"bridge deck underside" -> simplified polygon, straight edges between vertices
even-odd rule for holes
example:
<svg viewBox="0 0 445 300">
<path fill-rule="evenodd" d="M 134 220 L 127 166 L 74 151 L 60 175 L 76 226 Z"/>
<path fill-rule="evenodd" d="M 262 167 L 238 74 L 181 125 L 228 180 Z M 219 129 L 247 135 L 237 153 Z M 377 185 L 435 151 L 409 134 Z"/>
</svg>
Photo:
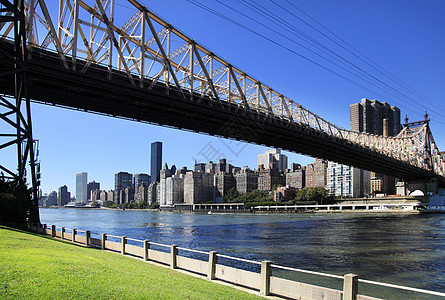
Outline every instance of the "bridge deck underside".
<svg viewBox="0 0 445 300">
<path fill-rule="evenodd" d="M 185 97 L 180 91 L 172 87 L 168 88 L 163 83 L 156 83 L 152 89 L 148 90 L 149 81 L 145 83 L 145 88 L 139 88 L 137 78 L 135 78 L 136 86 L 131 85 L 125 74 L 115 71 L 111 79 L 107 79 L 107 69 L 100 66 L 90 67 L 86 73 L 64 69 L 57 54 L 34 48 L 29 63 L 30 98 L 39 102 L 140 121 L 194 131 L 287 150 L 333 161 L 410 180 L 433 178 L 434 174 L 375 152 L 342 139 L 330 136 L 306 126 L 251 110 L 247 110 L 225 101 L 217 102 L 206 97 L 185 93 Z M 0 92 L 11 95 L 14 91 L 13 77 L 1 77 L 0 82 Z M 3 57 L 0 57 L 1 72 L 12 68 Z M 12 48 L 1 41 L 0 47 L 12 52 Z M 80 61 L 77 70 L 82 68 Z"/>
</svg>

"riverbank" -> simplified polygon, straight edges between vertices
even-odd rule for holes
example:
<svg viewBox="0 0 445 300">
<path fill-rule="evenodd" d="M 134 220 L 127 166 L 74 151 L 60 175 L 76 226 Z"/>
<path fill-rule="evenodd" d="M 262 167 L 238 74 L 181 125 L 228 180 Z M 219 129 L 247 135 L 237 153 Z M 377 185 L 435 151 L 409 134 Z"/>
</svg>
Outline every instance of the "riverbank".
<svg viewBox="0 0 445 300">
<path fill-rule="evenodd" d="M 2 281 L 0 288 L 0 299 L 16 298 L 21 299 L 80 299 L 84 298 L 111 299 L 256 299 L 260 297 L 222 285 L 176 272 L 175 271 L 112 253 L 79 246 L 3 226 L 0 226 L 0 277 Z"/>
</svg>

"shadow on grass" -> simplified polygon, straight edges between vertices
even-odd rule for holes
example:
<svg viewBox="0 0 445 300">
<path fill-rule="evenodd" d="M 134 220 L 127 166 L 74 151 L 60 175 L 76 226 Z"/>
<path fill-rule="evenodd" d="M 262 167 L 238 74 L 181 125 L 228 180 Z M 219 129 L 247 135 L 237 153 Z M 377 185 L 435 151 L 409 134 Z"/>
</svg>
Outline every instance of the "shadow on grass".
<svg viewBox="0 0 445 300">
<path fill-rule="evenodd" d="M 38 233 L 30 231 L 26 228 L 26 226 L 22 229 L 15 226 L 17 224 L 10 224 L 0 223 L 0 229 L 12 231 L 34 236 L 42 238 L 53 241 L 80 247 L 85 248 L 89 248 L 93 249 L 102 250 L 101 249 L 95 246 L 89 245 L 91 246 L 87 246 L 84 244 L 79 243 L 70 241 L 70 240 L 61 239 L 60 237 L 52 237 L 51 235 L 47 235 L 42 233 Z"/>
</svg>

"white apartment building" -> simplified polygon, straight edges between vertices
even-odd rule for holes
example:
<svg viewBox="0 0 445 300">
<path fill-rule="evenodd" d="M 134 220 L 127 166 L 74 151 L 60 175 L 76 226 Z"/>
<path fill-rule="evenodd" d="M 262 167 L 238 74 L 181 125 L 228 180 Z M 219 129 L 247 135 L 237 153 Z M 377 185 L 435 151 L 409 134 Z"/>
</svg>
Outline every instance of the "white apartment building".
<svg viewBox="0 0 445 300">
<path fill-rule="evenodd" d="M 345 165 L 329 161 L 327 169 L 327 189 L 329 194 L 334 196 L 353 197 L 361 197 L 369 195 L 370 186 L 369 184 L 370 180 L 369 172 L 360 169 Z"/>
</svg>

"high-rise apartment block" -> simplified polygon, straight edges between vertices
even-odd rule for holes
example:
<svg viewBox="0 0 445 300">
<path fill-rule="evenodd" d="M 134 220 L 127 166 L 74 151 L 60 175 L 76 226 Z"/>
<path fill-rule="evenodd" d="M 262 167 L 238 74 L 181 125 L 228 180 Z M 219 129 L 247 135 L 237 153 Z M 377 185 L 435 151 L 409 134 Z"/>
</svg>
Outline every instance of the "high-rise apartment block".
<svg viewBox="0 0 445 300">
<path fill-rule="evenodd" d="M 95 194 L 98 195 L 100 195 L 100 183 L 96 182 L 93 179 L 93 181 L 87 184 L 87 194 L 88 200 L 94 201 L 99 199 L 97 197 L 93 199 L 92 197 L 92 193 L 93 191 L 97 191 L 99 192 Z"/>
<path fill-rule="evenodd" d="M 269 169 L 271 166 L 271 164 L 274 164 L 277 169 L 282 172 L 286 172 L 288 162 L 287 157 L 286 155 L 281 154 L 281 150 L 279 149 L 274 149 L 272 150 L 268 150 L 263 154 L 258 155 L 258 168 L 261 168 L 262 165 L 264 169 Z"/>
<path fill-rule="evenodd" d="M 151 181 L 150 175 L 142 173 L 140 173 L 134 175 L 134 185 L 135 191 L 139 186 L 143 185 L 146 187 L 148 187 L 150 185 Z"/>
<path fill-rule="evenodd" d="M 218 203 L 222 203 L 227 192 L 231 188 L 235 187 L 235 179 L 233 174 L 234 168 L 232 165 L 227 163 L 226 159 L 220 159 L 219 163 L 215 165 L 214 183 L 213 182 L 214 187 L 214 191 L 213 202 Z"/>
<path fill-rule="evenodd" d="M 180 174 L 179 176 L 175 175 L 161 180 L 160 186 L 161 186 L 160 190 L 161 194 L 160 206 L 172 206 L 175 204 L 184 202 L 184 175 Z"/>
<path fill-rule="evenodd" d="M 216 203 L 220 203 L 224 202 L 224 198 L 228 190 L 236 186 L 235 178 L 233 174 L 221 171 L 214 175 L 214 196 L 213 201 Z"/>
<path fill-rule="evenodd" d="M 107 193 L 107 198 L 106 196 L 107 201 L 115 201 L 115 196 L 116 192 L 115 194 L 114 190 L 109 190 Z M 117 203 L 116 201 L 115 203 Z"/>
<path fill-rule="evenodd" d="M 43 204 L 46 207 L 54 206 L 58 205 L 58 196 L 56 191 L 52 191 L 47 197 Z"/>
<path fill-rule="evenodd" d="M 160 173 L 159 178 L 160 180 L 165 179 L 175 174 L 176 168 L 173 164 L 172 169 L 169 169 L 167 163 L 165 163 L 164 167 L 160 170 L 159 175 Z"/>
<path fill-rule="evenodd" d="M 158 182 L 152 182 L 149 186 L 147 192 L 147 203 L 150 205 L 158 201 L 157 198 L 158 186 Z"/>
<path fill-rule="evenodd" d="M 125 203 L 125 190 L 127 187 L 131 191 L 133 191 L 133 178 L 132 174 L 125 172 L 120 172 L 116 174 L 115 175 L 115 181 L 114 198 L 114 202 L 117 204 Z"/>
<path fill-rule="evenodd" d="M 283 186 L 285 185 L 285 177 L 284 173 L 274 166 L 274 162 L 273 164 L 272 162 L 270 168 L 265 168 L 261 164 L 258 170 L 257 169 L 258 175 L 258 189 L 262 191 L 271 191 L 274 187 L 278 185 Z"/>
<path fill-rule="evenodd" d="M 143 203 L 143 202 L 147 203 L 148 186 L 143 183 L 141 184 L 135 188 L 134 199 L 135 201 L 139 203 Z"/>
<path fill-rule="evenodd" d="M 104 190 L 100 191 L 99 201 L 100 199 L 103 203 L 104 202 L 108 200 L 108 192 Z"/>
<path fill-rule="evenodd" d="M 290 169 L 286 170 L 286 175 L 285 173 L 286 179 L 286 186 L 299 190 L 305 187 L 305 175 L 306 167 L 299 165 L 301 164 L 292 163 Z"/>
<path fill-rule="evenodd" d="M 364 195 L 369 195 L 369 177 L 363 179 L 362 176 L 369 176 L 369 172 L 363 172 L 360 169 L 353 167 L 333 162 L 328 162 L 327 173 L 327 189 L 329 194 L 334 196 L 353 197 L 361 197 Z"/>
<path fill-rule="evenodd" d="M 213 200 L 213 174 L 200 172 L 188 171 L 184 179 L 184 203 L 190 204 L 205 203 Z"/>
<path fill-rule="evenodd" d="M 206 168 L 206 164 L 204 163 L 198 163 L 195 161 L 194 167 L 194 171 L 197 172 L 205 172 Z"/>
<path fill-rule="evenodd" d="M 242 168 L 241 169 L 241 170 L 235 174 L 236 186 L 237 191 L 240 193 L 248 193 L 253 191 L 254 190 L 258 189 L 258 173 L 251 170 L 247 167 L 246 166 Z"/>
<path fill-rule="evenodd" d="M 307 165 L 306 167 L 305 174 L 305 187 L 314 187 L 321 186 L 326 187 L 327 179 L 327 165 L 328 165 L 327 161 L 317 158 L 316 158 L 315 162 Z"/>
<path fill-rule="evenodd" d="M 159 182 L 160 180 L 160 171 L 162 167 L 162 142 L 153 142 L 151 145 L 151 180 L 154 182 Z"/>
<path fill-rule="evenodd" d="M 91 191 L 90 200 L 94 202 L 96 202 L 94 201 L 100 200 L 100 190 L 93 190 Z"/>
<path fill-rule="evenodd" d="M 76 203 L 87 203 L 88 198 L 87 187 L 87 181 L 88 176 L 87 172 L 84 172 L 76 174 Z"/>
<path fill-rule="evenodd" d="M 68 192 L 68 188 L 65 184 L 64 186 L 60 187 L 58 191 L 58 193 L 57 206 L 61 207 L 67 204 L 70 200 L 70 192 Z"/>
<path fill-rule="evenodd" d="M 379 135 L 390 136 L 395 136 L 401 131 L 400 113 L 400 109 L 395 106 L 390 106 L 388 103 L 375 100 L 362 99 L 359 103 L 350 104 L 350 124 L 351 130 Z M 360 176 L 363 180 L 369 177 L 371 178 L 369 193 L 372 194 L 382 193 L 387 194 L 393 194 L 395 191 L 395 178 L 390 176 L 373 172 L 361 170 Z M 367 182 L 363 181 L 362 186 L 363 195 L 368 195 L 365 193 Z"/>
<path fill-rule="evenodd" d="M 383 120 L 388 118 L 388 136 L 395 136 L 401 131 L 400 114 L 400 109 L 395 106 L 391 106 L 385 102 L 380 102 L 376 100 L 369 100 L 365 98 L 358 103 L 350 104 L 350 127 L 352 131 L 364 132 L 379 135 L 383 135 Z"/>
</svg>

